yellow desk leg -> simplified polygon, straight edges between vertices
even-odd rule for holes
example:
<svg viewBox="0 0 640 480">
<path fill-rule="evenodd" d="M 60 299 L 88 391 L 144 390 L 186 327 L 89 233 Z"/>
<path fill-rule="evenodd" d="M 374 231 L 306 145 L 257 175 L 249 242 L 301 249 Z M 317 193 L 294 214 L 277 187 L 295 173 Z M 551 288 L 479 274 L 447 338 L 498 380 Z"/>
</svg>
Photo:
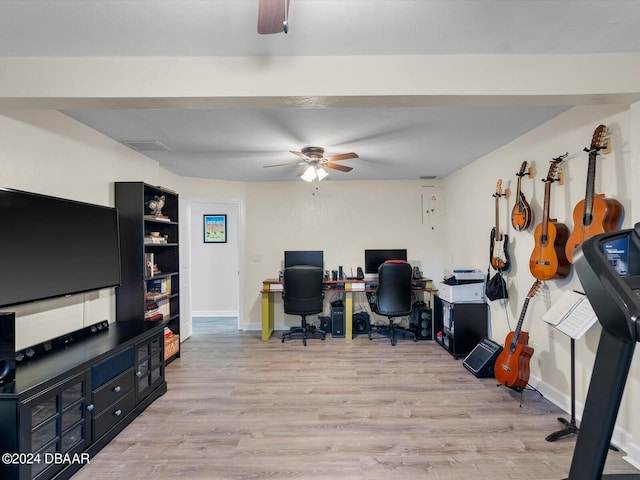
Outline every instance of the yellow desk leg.
<svg viewBox="0 0 640 480">
<path fill-rule="evenodd" d="M 352 285 L 351 283 L 345 283 L 345 337 L 346 341 L 352 341 L 352 329 L 353 323 L 352 316 L 353 294 L 351 289 Z"/>
<path fill-rule="evenodd" d="M 266 293 L 269 289 L 269 284 L 263 284 L 263 288 L 262 299 L 262 341 L 267 342 L 274 330 L 274 308 L 273 293 Z"/>
</svg>

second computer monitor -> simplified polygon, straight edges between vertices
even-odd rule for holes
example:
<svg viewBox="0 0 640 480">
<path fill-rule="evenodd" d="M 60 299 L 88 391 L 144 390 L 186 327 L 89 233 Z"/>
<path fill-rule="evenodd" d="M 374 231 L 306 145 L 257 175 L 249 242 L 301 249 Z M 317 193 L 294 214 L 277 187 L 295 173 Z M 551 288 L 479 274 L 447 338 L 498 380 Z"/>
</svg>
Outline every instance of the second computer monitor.
<svg viewBox="0 0 640 480">
<path fill-rule="evenodd" d="M 367 249 L 365 252 L 365 274 L 377 274 L 379 266 L 387 260 L 400 260 L 407 261 L 407 249 Z"/>
<path fill-rule="evenodd" d="M 307 265 L 316 266 L 322 268 L 324 267 L 323 258 L 323 251 L 284 251 L 284 268 L 286 268 L 297 265 Z"/>
</svg>

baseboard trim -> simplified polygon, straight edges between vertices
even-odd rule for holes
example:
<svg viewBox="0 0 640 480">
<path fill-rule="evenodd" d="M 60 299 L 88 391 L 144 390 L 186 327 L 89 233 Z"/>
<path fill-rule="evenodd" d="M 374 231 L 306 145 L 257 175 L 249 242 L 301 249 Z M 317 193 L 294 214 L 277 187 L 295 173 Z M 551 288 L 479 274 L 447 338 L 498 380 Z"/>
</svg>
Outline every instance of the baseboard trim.
<svg viewBox="0 0 640 480">
<path fill-rule="evenodd" d="M 529 384 L 534 385 L 536 389 L 540 391 L 545 398 L 568 414 L 566 419 L 570 420 L 571 404 L 571 396 L 564 393 L 538 379 L 538 377 L 530 376 Z M 635 446 L 631 441 L 631 436 L 629 432 L 616 425 L 612 436 L 611 443 L 628 454 L 623 458 L 635 467 L 640 469 L 637 465 L 640 465 L 640 446 Z M 584 404 L 576 401 L 575 408 L 576 423 L 579 425 L 584 411 Z"/>
<path fill-rule="evenodd" d="M 192 317 L 239 317 L 239 311 L 200 311 L 192 310 Z"/>
</svg>

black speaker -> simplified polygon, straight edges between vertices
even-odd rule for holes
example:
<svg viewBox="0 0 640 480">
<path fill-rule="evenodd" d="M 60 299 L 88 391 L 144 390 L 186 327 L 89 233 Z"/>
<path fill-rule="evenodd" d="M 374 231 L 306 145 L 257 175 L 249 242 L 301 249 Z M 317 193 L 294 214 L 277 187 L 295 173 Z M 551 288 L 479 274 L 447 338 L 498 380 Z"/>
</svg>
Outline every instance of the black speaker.
<svg viewBox="0 0 640 480">
<path fill-rule="evenodd" d="M 0 313 L 0 385 L 4 385 L 13 382 L 15 379 L 16 354 L 15 349 L 15 313 Z"/>
<path fill-rule="evenodd" d="M 410 328 L 416 336 L 418 340 L 433 340 L 433 323 L 432 310 L 423 302 L 417 302 L 413 305 L 410 317 Z"/>
<path fill-rule="evenodd" d="M 471 352 L 467 356 L 463 362 L 464 367 L 478 378 L 486 378 L 494 376 L 494 365 L 497 358 L 503 348 L 501 345 L 485 337 L 481 339 L 481 340 Z"/>
<path fill-rule="evenodd" d="M 331 334 L 332 329 L 331 325 L 331 317 L 327 316 L 319 316 L 320 325 L 320 329 L 326 333 Z"/>
<path fill-rule="evenodd" d="M 352 335 L 354 336 L 360 334 L 368 334 L 370 329 L 370 315 L 366 312 L 362 311 L 352 315 Z"/>
<path fill-rule="evenodd" d="M 345 311 L 344 306 L 333 306 L 332 304 L 331 309 L 331 333 L 332 337 L 345 337 Z"/>
</svg>

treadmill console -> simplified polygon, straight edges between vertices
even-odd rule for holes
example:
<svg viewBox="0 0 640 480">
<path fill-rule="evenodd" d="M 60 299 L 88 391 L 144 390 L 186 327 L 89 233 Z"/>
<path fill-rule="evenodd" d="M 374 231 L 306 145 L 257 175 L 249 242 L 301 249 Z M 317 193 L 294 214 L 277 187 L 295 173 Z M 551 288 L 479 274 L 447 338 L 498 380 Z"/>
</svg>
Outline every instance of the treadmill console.
<svg viewBox="0 0 640 480">
<path fill-rule="evenodd" d="M 634 228 L 601 234 L 585 240 L 578 250 L 575 267 L 583 287 L 603 328 L 614 336 L 624 340 L 638 341 L 640 337 L 640 325 L 638 321 L 640 317 L 640 222 Z"/>
</svg>

